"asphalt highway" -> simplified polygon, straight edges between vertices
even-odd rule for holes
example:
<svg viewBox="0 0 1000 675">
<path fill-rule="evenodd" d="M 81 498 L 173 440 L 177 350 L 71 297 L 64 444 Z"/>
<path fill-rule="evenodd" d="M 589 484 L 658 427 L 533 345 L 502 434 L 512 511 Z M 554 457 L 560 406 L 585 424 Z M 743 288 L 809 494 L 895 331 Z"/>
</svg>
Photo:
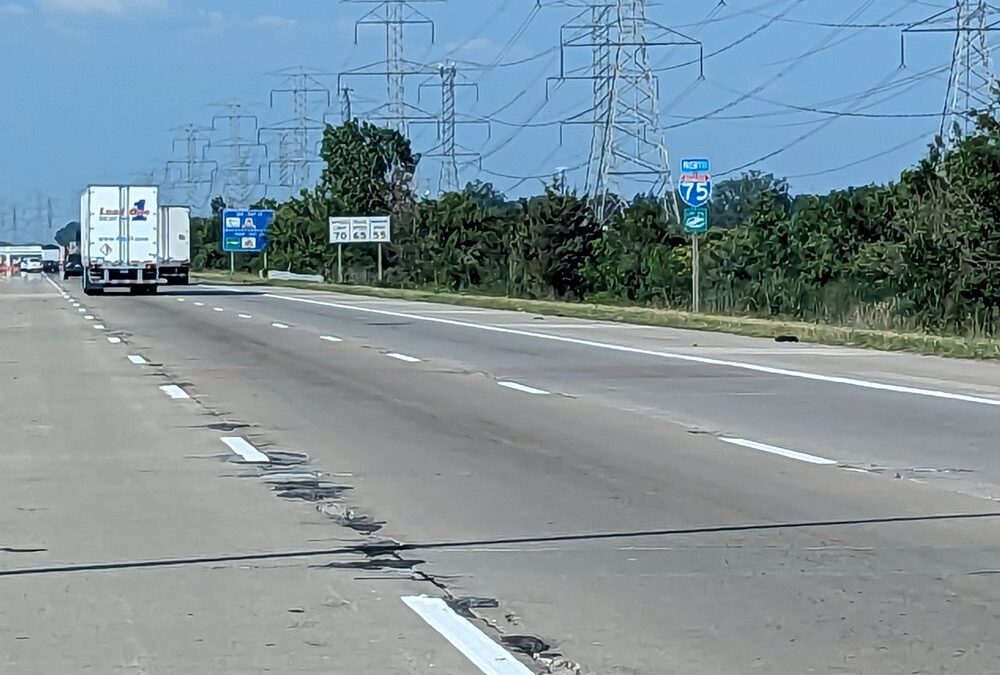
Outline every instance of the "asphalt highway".
<svg viewBox="0 0 1000 675">
<path fill-rule="evenodd" d="M 0 397 L 0 491 L 0 632 L 2 672 L 152 672 L 623 673 L 1000 673 L 998 592 L 1000 506 L 987 497 L 1000 492 L 1000 370 L 989 364 L 880 353 L 275 288 L 200 286 L 167 291 L 156 297 L 83 297 L 75 283 L 15 279 L 0 285 Z"/>
</svg>

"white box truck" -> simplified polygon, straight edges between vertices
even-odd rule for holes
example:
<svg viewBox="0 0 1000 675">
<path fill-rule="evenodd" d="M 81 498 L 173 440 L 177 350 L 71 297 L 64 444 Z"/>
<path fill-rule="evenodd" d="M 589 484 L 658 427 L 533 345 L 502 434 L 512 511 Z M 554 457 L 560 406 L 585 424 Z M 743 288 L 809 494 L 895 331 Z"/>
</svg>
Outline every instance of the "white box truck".
<svg viewBox="0 0 1000 675">
<path fill-rule="evenodd" d="M 190 208 L 183 206 L 161 206 L 159 210 L 158 236 L 159 248 L 158 266 L 160 278 L 172 285 L 187 285 L 189 281 L 191 255 Z"/>
<path fill-rule="evenodd" d="M 80 213 L 81 233 L 80 255 L 83 268 L 82 283 L 84 293 L 88 295 L 101 294 L 108 288 L 128 288 L 131 293 L 155 293 L 163 281 L 159 278 L 157 261 L 158 255 L 158 188 L 154 186 L 89 186 L 82 192 Z"/>
</svg>

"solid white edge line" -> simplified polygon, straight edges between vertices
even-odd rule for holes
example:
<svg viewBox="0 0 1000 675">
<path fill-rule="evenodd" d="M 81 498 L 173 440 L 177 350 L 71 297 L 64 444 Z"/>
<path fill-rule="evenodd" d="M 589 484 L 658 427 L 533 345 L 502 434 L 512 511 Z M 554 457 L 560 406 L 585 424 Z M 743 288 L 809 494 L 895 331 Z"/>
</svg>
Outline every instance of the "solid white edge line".
<svg viewBox="0 0 1000 675">
<path fill-rule="evenodd" d="M 748 448 L 808 463 L 820 465 L 837 465 L 837 461 L 826 458 L 799 452 L 767 444 L 740 438 L 720 437 L 723 442 Z"/>
<path fill-rule="evenodd" d="M 173 399 L 187 399 L 191 397 L 179 386 L 171 384 L 172 385 L 160 385 L 160 390 Z"/>
<path fill-rule="evenodd" d="M 136 365 L 144 365 L 148 363 L 142 356 L 138 355 L 128 355 L 128 360 L 132 363 Z"/>
<path fill-rule="evenodd" d="M 727 360 L 654 350 L 603 342 L 501 327 L 487 324 L 478 324 L 457 320 L 322 301 L 305 298 L 263 293 L 263 297 L 366 313 L 440 324 L 556 342 L 590 347 L 612 351 L 650 356 L 679 361 L 731 368 L 801 379 L 846 385 L 861 388 L 1000 407 L 1000 400 L 978 396 L 856 379 Z M 235 291 L 239 293 L 248 293 L 251 291 Z"/>
<path fill-rule="evenodd" d="M 420 362 L 420 359 L 418 358 L 403 354 L 392 352 L 386 354 L 386 356 L 403 362 L 410 363 L 415 363 Z"/>
<path fill-rule="evenodd" d="M 342 342 L 342 339 L 333 336 L 323 335 L 324 336 L 320 336 L 320 339 L 328 342 L 332 342 L 334 343 L 338 342 Z"/>
<path fill-rule="evenodd" d="M 245 461 L 249 463 L 270 463 L 270 458 L 242 437 L 222 437 L 221 441 L 229 447 L 234 453 L 238 455 Z"/>
<path fill-rule="evenodd" d="M 252 319 L 252 315 L 246 314 L 238 314 L 238 318 L 245 319 Z"/>
<path fill-rule="evenodd" d="M 108 335 L 107 340 L 107 341 L 112 344 L 117 344 L 121 343 L 121 339 L 117 337 L 109 336 Z"/>
<path fill-rule="evenodd" d="M 512 390 L 535 395 L 548 395 L 550 392 L 511 381 L 497 381 L 498 385 Z"/>
<path fill-rule="evenodd" d="M 400 599 L 405 604 L 460 652 L 485 675 L 532 675 L 532 671 L 519 661 L 509 652 L 482 632 L 466 619 L 456 613 L 442 599 L 426 597 L 405 596 Z"/>
</svg>

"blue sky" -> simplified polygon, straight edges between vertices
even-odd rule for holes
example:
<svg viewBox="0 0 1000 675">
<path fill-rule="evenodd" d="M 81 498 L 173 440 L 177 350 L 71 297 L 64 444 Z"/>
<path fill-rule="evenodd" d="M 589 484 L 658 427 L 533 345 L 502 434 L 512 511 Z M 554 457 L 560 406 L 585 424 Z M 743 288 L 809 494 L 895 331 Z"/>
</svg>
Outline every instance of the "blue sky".
<svg viewBox="0 0 1000 675">
<path fill-rule="evenodd" d="M 12 207 L 19 209 L 19 239 L 45 237 L 48 198 L 52 200 L 56 228 L 75 215 L 78 191 L 87 183 L 146 180 L 153 171 L 161 183 L 166 161 L 184 157 L 179 128 L 190 122 L 208 127 L 223 110 L 212 105 L 238 101 L 266 127 L 293 117 L 292 98 L 279 93 L 269 107 L 270 88 L 282 86 L 279 71 L 303 66 L 334 91 L 339 73 L 385 58 L 384 34 L 377 27 L 361 27 L 359 44 L 354 45 L 354 22 L 374 5 L 325 0 L 0 0 L 0 213 L 0 239 L 10 237 Z M 906 38 L 907 67 L 900 70 L 900 26 L 931 15 L 952 4 L 942 0 L 662 0 L 650 8 L 650 18 L 701 41 L 706 55 L 703 80 L 696 65 L 679 66 L 697 57 L 695 47 L 652 49 L 652 61 L 660 71 L 661 113 L 675 170 L 682 156 L 709 156 L 716 175 L 747 165 L 789 177 L 795 191 L 816 191 L 891 179 L 922 155 L 939 122 L 931 116 L 943 106 L 952 36 L 925 34 Z M 587 162 L 589 128 L 566 125 L 561 144 L 559 122 L 592 107 L 590 82 L 567 82 L 546 92 L 546 78 L 558 75 L 560 27 L 578 12 L 555 0 L 507 0 L 444 0 L 413 3 L 436 24 L 436 42 L 424 27 L 414 26 L 405 33 L 407 59 L 432 65 L 450 57 L 458 63 L 460 82 L 479 85 L 458 90 L 460 120 L 491 119 L 491 125 L 462 125 L 457 132 L 460 146 L 484 154 L 482 174 L 475 165 L 463 168 L 462 181 L 480 177 L 515 195 L 538 191 L 542 175 Z M 385 102 L 385 81 L 377 77 L 350 77 L 355 113 L 364 113 Z M 323 94 L 310 97 L 310 117 L 340 120 L 336 95 L 329 111 Z M 419 176 L 419 190 L 437 191 L 439 167 L 427 159 Z M 415 149 L 428 150 L 436 144 L 434 125 L 414 127 Z M 421 88 L 419 106 L 433 113 L 440 109 L 437 89 Z M 567 53 L 567 69 L 585 68 L 590 55 L 583 49 Z M 433 76 L 407 78 L 408 99 L 416 105 L 419 84 L 436 82 Z M 583 171 L 571 171 L 570 181 L 582 186 Z M 870 117 L 871 113 L 911 115 L 904 118 Z M 218 144 L 226 139 L 222 131 L 208 133 Z M 187 195 L 176 190 L 170 197 L 179 202 Z M 844 117 L 843 111 L 869 115 Z"/>
</svg>

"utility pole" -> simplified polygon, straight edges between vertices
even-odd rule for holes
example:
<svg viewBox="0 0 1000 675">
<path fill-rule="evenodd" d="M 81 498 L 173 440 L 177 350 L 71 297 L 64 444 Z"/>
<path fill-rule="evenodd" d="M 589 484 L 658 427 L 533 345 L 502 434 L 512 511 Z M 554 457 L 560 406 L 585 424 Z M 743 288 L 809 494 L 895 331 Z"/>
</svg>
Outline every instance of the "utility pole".
<svg viewBox="0 0 1000 675">
<path fill-rule="evenodd" d="M 180 188 L 185 189 L 187 206 L 204 205 L 210 197 L 211 187 L 218 171 L 218 161 L 202 159 L 202 153 L 211 141 L 206 132 L 212 131 L 210 127 L 205 127 L 194 124 L 188 124 L 174 131 L 183 131 L 183 136 L 172 138 L 172 151 L 176 153 L 180 144 L 184 147 L 184 159 L 173 159 L 166 162 L 164 170 L 166 181 L 171 188 Z M 199 199 L 199 193 L 207 187 L 207 191 L 203 199 Z M 174 180 L 176 170 L 180 171 L 180 180 Z M 204 169 L 209 167 L 211 167 L 206 176 Z"/>
<path fill-rule="evenodd" d="M 978 115 L 986 114 L 995 116 L 1000 108 L 997 89 L 997 80 L 993 72 L 990 53 L 989 34 L 999 29 L 1000 21 L 993 21 L 999 14 L 986 0 L 957 0 L 953 7 L 934 14 L 903 29 L 901 36 L 901 62 L 905 67 L 905 36 L 911 33 L 955 33 L 948 84 L 938 137 L 946 147 L 950 147 L 973 131 Z M 951 25 L 941 25 L 944 21 Z"/>
<path fill-rule="evenodd" d="M 421 154 L 425 157 L 439 158 L 441 162 L 438 191 L 457 191 L 460 187 L 460 172 L 458 158 L 482 159 L 480 154 L 460 147 L 456 141 L 456 130 L 459 125 L 486 125 L 489 135 L 490 123 L 484 120 L 472 120 L 458 121 L 456 109 L 456 89 L 462 87 L 474 87 L 478 100 L 478 85 L 456 81 L 458 70 L 456 64 L 450 61 L 438 65 L 438 83 L 425 82 L 418 87 L 418 100 L 424 87 L 436 87 L 441 89 L 441 111 L 436 123 L 439 142 L 437 146 L 429 151 Z"/>
<path fill-rule="evenodd" d="M 272 186 L 272 166 L 277 165 L 279 172 L 278 186 L 288 188 L 296 193 L 310 184 L 310 167 L 321 159 L 312 152 L 313 140 L 327 127 L 324 121 L 310 116 L 310 99 L 319 98 L 325 100 L 324 110 L 331 106 L 331 91 L 304 68 L 300 67 L 296 72 L 286 75 L 284 80 L 270 91 L 270 108 L 274 108 L 276 95 L 290 94 L 293 102 L 293 118 L 258 129 L 257 136 L 260 143 L 263 134 L 278 134 L 278 160 L 268 162 L 268 181 Z"/>
<path fill-rule="evenodd" d="M 229 112 L 212 117 L 212 131 L 220 131 L 219 124 L 225 122 L 228 129 L 228 137 L 224 140 L 218 141 L 210 139 L 203 152 L 207 152 L 214 148 L 228 150 L 228 160 L 221 166 L 222 193 L 228 208 L 248 208 L 253 200 L 254 192 L 263 186 L 259 164 L 256 179 L 251 178 L 251 163 L 253 150 L 262 150 L 266 159 L 268 154 L 266 145 L 260 142 L 256 136 L 259 122 L 256 115 L 244 112 L 241 103 L 231 103 L 224 106 Z M 244 136 L 244 127 L 250 122 L 250 130 L 256 134 L 251 137 Z"/>
<path fill-rule="evenodd" d="M 560 74 L 549 81 L 593 80 L 593 114 L 590 120 L 563 124 L 585 124 L 592 127 L 591 146 L 587 169 L 586 189 L 595 201 L 596 218 L 603 224 L 623 202 L 627 180 L 641 184 L 649 195 L 662 200 L 665 209 L 679 222 L 680 216 L 674 189 L 669 154 L 660 121 L 659 84 L 651 65 L 650 49 L 674 46 L 702 47 L 700 42 L 654 21 L 647 16 L 648 0 L 567 0 L 563 5 L 580 7 L 583 11 L 562 27 L 560 45 Z M 583 47 L 591 52 L 590 74 L 582 76 L 571 76 L 566 62 L 569 50 Z"/>
<path fill-rule="evenodd" d="M 377 5 L 355 22 L 355 45 L 358 41 L 358 31 L 361 26 L 382 26 L 385 33 L 386 60 L 341 73 L 338 79 L 338 90 L 344 91 L 343 78 L 359 76 L 374 76 L 385 77 L 386 83 L 387 103 L 363 117 L 383 121 L 403 135 L 407 137 L 409 122 L 435 120 L 433 115 L 407 103 L 405 85 L 407 77 L 418 75 L 432 75 L 436 72 L 434 68 L 407 60 L 405 56 L 404 33 L 407 26 L 424 26 L 430 28 L 431 44 L 435 38 L 435 29 L 433 21 L 417 9 L 414 5 L 444 0 L 341 0 L 353 3 L 372 3 Z"/>
</svg>

